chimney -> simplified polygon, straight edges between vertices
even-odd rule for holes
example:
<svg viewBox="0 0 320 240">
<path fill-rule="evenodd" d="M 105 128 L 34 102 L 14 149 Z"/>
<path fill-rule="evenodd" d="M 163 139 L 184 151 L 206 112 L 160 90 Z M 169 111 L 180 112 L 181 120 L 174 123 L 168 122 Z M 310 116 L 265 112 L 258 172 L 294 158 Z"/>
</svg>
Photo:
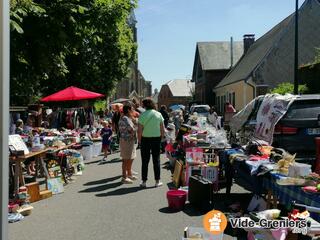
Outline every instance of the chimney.
<svg viewBox="0 0 320 240">
<path fill-rule="evenodd" d="M 245 34 L 243 37 L 244 50 L 244 54 L 246 54 L 250 47 L 255 41 L 255 35 L 253 34 Z"/>
</svg>

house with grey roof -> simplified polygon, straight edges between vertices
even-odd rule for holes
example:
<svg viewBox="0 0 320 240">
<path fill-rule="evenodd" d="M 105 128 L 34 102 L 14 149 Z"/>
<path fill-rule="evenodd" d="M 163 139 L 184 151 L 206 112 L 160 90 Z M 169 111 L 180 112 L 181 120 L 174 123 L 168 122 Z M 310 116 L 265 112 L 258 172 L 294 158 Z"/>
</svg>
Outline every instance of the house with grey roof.
<svg viewBox="0 0 320 240">
<path fill-rule="evenodd" d="M 161 87 L 158 97 L 158 106 L 165 105 L 169 107 L 173 105 L 179 104 L 187 106 L 190 100 L 191 101 L 192 100 L 194 89 L 194 83 L 190 81 L 192 80 L 182 79 L 176 79 L 168 82 Z"/>
<path fill-rule="evenodd" d="M 212 89 L 225 77 L 232 67 L 239 60 L 243 53 L 243 42 L 234 42 L 231 40 L 230 42 L 226 41 L 216 42 L 198 42 L 196 47 L 193 70 L 192 76 L 192 80 L 195 84 L 195 91 L 196 101 L 208 104 L 214 104 L 215 99 L 213 95 Z"/>
<path fill-rule="evenodd" d="M 291 14 L 252 44 L 246 53 L 241 58 L 235 66 L 213 90 L 215 92 L 217 105 L 221 109 L 226 101 L 231 101 L 230 96 L 233 96 L 235 107 L 238 111 L 256 96 L 264 94 L 282 82 L 293 82 L 294 76 L 294 43 L 295 21 L 295 14 Z M 320 0 L 305 0 L 299 10 L 299 55 L 298 61 L 300 65 L 312 62 L 316 53 L 315 48 L 320 47 Z"/>
</svg>

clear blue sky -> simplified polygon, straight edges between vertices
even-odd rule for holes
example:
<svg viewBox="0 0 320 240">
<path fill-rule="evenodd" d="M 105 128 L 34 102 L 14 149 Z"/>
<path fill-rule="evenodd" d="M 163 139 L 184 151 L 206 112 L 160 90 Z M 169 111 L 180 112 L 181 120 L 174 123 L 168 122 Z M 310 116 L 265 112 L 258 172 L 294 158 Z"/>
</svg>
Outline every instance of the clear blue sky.
<svg viewBox="0 0 320 240">
<path fill-rule="evenodd" d="M 295 0 L 139 0 L 139 5 L 136 11 L 138 34 L 138 49 L 139 67 L 146 80 L 152 81 L 153 89 L 156 88 L 160 89 L 161 85 L 170 80 L 175 79 L 191 78 L 195 51 L 196 42 L 207 41 L 229 41 L 232 35 L 235 41 L 242 41 L 242 36 L 248 33 L 252 33 L 256 34 L 256 38 L 260 37 L 275 25 L 294 11 L 295 7 Z M 300 0 L 300 6 L 304 1 Z"/>
</svg>

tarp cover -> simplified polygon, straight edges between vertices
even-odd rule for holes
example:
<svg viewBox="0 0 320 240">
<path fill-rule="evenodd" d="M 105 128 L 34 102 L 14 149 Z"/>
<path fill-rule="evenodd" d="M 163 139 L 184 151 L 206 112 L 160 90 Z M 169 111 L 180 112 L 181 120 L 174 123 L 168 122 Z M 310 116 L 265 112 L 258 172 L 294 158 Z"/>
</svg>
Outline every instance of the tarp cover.
<svg viewBox="0 0 320 240">
<path fill-rule="evenodd" d="M 253 110 L 255 104 L 255 100 L 256 102 L 257 98 L 255 98 L 244 107 L 243 109 L 233 116 L 229 123 L 230 129 L 232 133 L 235 133 L 239 131 L 246 122 L 248 119 Z"/>
<path fill-rule="evenodd" d="M 278 122 L 285 114 L 293 101 L 297 97 L 290 94 L 283 95 L 275 94 L 267 94 L 264 98 L 262 103 L 258 110 L 256 127 L 254 135 L 255 138 L 265 141 L 272 145 L 273 139 L 273 135 L 275 126 Z"/>
</svg>

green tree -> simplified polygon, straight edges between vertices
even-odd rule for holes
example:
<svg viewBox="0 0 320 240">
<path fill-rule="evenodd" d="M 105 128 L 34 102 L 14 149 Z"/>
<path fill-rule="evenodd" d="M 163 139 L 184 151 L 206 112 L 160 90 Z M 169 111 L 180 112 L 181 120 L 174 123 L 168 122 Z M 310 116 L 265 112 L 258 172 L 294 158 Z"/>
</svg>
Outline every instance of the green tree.
<svg viewBox="0 0 320 240">
<path fill-rule="evenodd" d="M 132 30 L 128 24 L 129 17 L 135 5 L 131 1 L 125 0 L 97 0 L 90 8 L 88 15 L 92 16 L 89 20 L 91 28 L 85 25 L 83 31 L 85 35 L 84 40 L 79 48 L 79 53 L 75 54 L 69 55 L 66 61 L 70 71 L 67 77 L 68 83 L 72 84 L 76 84 L 80 82 L 83 87 L 87 89 L 96 90 L 109 94 L 116 85 L 118 81 L 121 81 L 127 74 L 129 65 L 136 59 L 136 53 L 137 47 L 134 41 Z"/>
<path fill-rule="evenodd" d="M 276 93 L 281 94 L 283 95 L 288 93 L 293 94 L 294 90 L 294 85 L 292 83 L 284 82 L 286 83 L 281 83 L 275 88 L 271 90 L 271 93 Z M 299 85 L 298 88 L 299 93 L 306 93 L 308 90 L 307 86 L 305 85 Z"/>
<path fill-rule="evenodd" d="M 41 96 L 47 95 L 71 85 L 75 85 L 87 89 L 107 93 L 115 86 L 117 81 L 123 79 L 127 72 L 128 66 L 134 61 L 136 54 L 136 47 L 130 27 L 126 22 L 137 3 L 130 0 L 97 0 L 93 1 L 85 0 L 11 0 L 11 104 L 25 104 Z"/>
</svg>

